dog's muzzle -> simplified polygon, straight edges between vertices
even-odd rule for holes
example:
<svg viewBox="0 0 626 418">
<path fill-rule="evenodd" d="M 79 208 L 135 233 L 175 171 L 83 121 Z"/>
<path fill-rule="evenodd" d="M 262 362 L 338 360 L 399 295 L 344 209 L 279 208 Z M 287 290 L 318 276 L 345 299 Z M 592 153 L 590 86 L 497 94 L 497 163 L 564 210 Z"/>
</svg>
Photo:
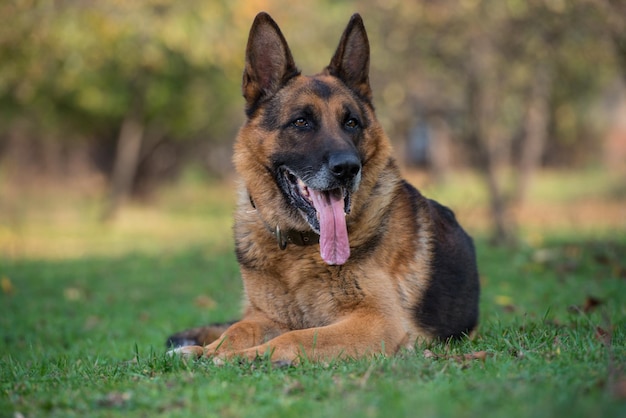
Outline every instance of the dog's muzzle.
<svg viewBox="0 0 626 418">
<path fill-rule="evenodd" d="M 345 263 L 349 257 L 350 251 L 346 219 L 351 209 L 351 194 L 357 190 L 361 176 L 361 161 L 355 153 L 342 151 L 331 154 L 326 165 L 320 170 L 314 173 L 309 170 L 301 177 L 295 171 L 283 165 L 280 169 L 279 183 L 291 204 L 299 211 L 313 230 L 319 234 L 320 251 L 322 258 L 330 265 L 340 265 Z"/>
</svg>

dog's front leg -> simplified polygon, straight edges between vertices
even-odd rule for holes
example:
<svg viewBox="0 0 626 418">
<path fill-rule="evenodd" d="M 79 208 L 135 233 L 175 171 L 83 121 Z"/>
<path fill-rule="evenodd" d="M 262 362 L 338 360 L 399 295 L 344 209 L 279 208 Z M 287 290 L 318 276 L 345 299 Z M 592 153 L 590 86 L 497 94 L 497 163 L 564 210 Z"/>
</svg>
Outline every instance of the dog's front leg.
<svg viewBox="0 0 626 418">
<path fill-rule="evenodd" d="M 261 316 L 254 316 L 256 317 L 247 318 L 235 323 L 226 330 L 222 336 L 215 341 L 204 348 L 204 354 L 207 356 L 215 356 L 224 353 L 236 352 L 265 343 L 281 333 L 286 331 L 274 322 Z"/>
<path fill-rule="evenodd" d="M 260 315 L 251 316 L 233 324 L 218 338 L 210 344 L 203 347 L 194 345 L 179 347 L 170 351 L 188 357 L 198 358 L 204 356 L 210 357 L 222 355 L 226 355 L 233 352 L 238 352 L 248 348 L 257 346 L 286 331 L 272 321 Z"/>
<path fill-rule="evenodd" d="M 260 356 L 268 355 L 272 361 L 290 364 L 298 363 L 303 357 L 315 361 L 326 361 L 338 358 L 356 358 L 379 353 L 390 355 L 409 342 L 409 335 L 400 325 L 400 321 L 390 321 L 379 315 L 365 314 L 354 314 L 336 323 L 326 326 L 286 332 L 267 342 L 242 350 L 227 350 L 217 356 L 218 361 L 229 358 L 241 358 L 252 360 Z"/>
</svg>

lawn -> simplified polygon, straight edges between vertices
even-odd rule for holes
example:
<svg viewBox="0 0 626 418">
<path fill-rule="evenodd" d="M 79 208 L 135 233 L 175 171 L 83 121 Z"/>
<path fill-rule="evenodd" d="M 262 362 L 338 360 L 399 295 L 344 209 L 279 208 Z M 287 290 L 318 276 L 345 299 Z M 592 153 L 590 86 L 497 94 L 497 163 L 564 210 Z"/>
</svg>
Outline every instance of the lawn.
<svg viewBox="0 0 626 418">
<path fill-rule="evenodd" d="M 388 357 L 321 364 L 306 363 L 296 367 L 276 367 L 262 360 L 251 364 L 228 364 L 218 367 L 205 360 L 188 362 L 165 356 L 165 336 L 182 328 L 237 317 L 241 288 L 230 233 L 228 186 L 214 185 L 201 192 L 166 191 L 150 206 L 134 205 L 124 211 L 115 225 L 103 226 L 89 220 L 89 210 L 58 211 L 52 223 L 31 214 L 2 218 L 0 265 L 0 416 L 15 417 L 128 416 L 323 417 L 414 416 L 487 417 L 626 417 L 626 235 L 622 229 L 595 234 L 564 230 L 544 233 L 538 239 L 536 226 L 516 249 L 490 247 L 480 232 L 476 234 L 482 286 L 481 325 L 473 339 L 450 344 L 440 343 Z"/>
</svg>

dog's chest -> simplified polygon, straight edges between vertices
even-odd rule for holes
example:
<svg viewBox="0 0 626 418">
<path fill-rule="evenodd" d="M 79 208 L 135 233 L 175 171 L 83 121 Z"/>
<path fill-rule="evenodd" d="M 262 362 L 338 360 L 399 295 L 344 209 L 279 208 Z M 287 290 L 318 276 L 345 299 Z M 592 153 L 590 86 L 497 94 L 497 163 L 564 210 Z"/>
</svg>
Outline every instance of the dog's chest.
<svg viewBox="0 0 626 418">
<path fill-rule="evenodd" d="M 245 279 L 247 295 L 252 306 L 262 311 L 276 322 L 283 323 L 291 329 L 300 329 L 323 326 L 334 322 L 347 311 L 353 310 L 365 297 L 365 293 L 361 287 L 357 275 L 347 269 L 340 267 L 325 267 L 320 269 L 300 271 L 290 269 L 280 276 L 249 277 Z"/>
</svg>

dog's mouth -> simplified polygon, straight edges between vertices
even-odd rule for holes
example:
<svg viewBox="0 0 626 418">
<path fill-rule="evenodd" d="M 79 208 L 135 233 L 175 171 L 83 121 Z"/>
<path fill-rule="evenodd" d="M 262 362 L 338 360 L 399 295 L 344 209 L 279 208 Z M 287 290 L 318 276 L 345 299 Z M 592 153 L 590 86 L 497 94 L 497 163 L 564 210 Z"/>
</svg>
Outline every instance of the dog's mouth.
<svg viewBox="0 0 626 418">
<path fill-rule="evenodd" d="M 319 190 L 312 188 L 288 169 L 282 168 L 282 174 L 284 187 L 293 205 L 299 210 L 313 230 L 320 234 L 320 253 L 325 262 L 331 265 L 343 265 L 350 256 L 350 249 L 345 216 L 350 213 L 351 203 L 351 193 L 347 188 L 341 187 L 325 190 Z"/>
</svg>

